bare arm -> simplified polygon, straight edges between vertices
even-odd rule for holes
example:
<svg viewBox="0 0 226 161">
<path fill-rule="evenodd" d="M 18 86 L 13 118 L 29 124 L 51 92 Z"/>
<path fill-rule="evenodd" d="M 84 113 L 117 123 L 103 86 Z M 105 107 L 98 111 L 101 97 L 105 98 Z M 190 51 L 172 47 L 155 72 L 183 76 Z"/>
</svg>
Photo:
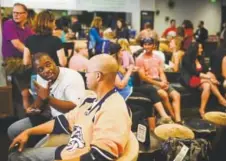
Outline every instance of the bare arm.
<svg viewBox="0 0 226 161">
<path fill-rule="evenodd" d="M 117 74 L 115 81 L 115 86 L 120 89 L 122 89 L 126 87 L 130 78 L 131 74 L 132 74 L 133 66 L 129 68 L 122 80 L 121 80 L 119 76 Z"/>
<path fill-rule="evenodd" d="M 47 98 L 49 105 L 50 105 L 54 108 L 63 112 L 67 112 L 71 110 L 75 107 L 76 107 L 76 104 L 75 104 L 70 101 L 66 101 L 57 99 L 53 97 L 49 96 L 50 91 L 49 90 L 49 85 L 48 83 L 47 88 L 45 88 L 40 85 L 35 81 L 34 80 L 35 89 L 36 87 L 37 94 L 42 100 L 46 100 Z"/>
<path fill-rule="evenodd" d="M 25 47 L 24 49 L 23 62 L 24 65 L 30 65 L 31 63 L 31 55 L 29 49 Z"/>
<path fill-rule="evenodd" d="M 168 82 L 165 74 L 164 71 L 163 67 L 160 67 L 159 70 L 160 77 L 161 81 Z"/>
<path fill-rule="evenodd" d="M 55 120 L 52 120 L 48 122 L 32 128 L 28 129 L 24 131 L 15 138 L 9 148 L 9 149 L 13 148 L 16 144 L 19 144 L 19 152 L 21 152 L 23 150 L 24 146 L 27 142 L 30 136 L 33 135 L 42 135 L 51 133 L 53 131 Z"/>
<path fill-rule="evenodd" d="M 11 42 L 15 48 L 21 52 L 22 54 L 24 52 L 24 48 L 25 48 L 24 44 L 18 39 L 14 39 L 12 40 L 11 41 Z"/>
<path fill-rule="evenodd" d="M 146 82 L 154 85 L 158 85 L 159 87 L 159 81 L 154 80 L 148 77 L 145 73 L 144 69 L 142 68 L 140 68 L 138 72 L 140 79 Z"/>
<path fill-rule="evenodd" d="M 67 57 L 65 55 L 64 49 L 63 48 L 57 51 L 57 53 L 58 59 L 61 66 L 65 67 L 67 63 Z"/>
</svg>

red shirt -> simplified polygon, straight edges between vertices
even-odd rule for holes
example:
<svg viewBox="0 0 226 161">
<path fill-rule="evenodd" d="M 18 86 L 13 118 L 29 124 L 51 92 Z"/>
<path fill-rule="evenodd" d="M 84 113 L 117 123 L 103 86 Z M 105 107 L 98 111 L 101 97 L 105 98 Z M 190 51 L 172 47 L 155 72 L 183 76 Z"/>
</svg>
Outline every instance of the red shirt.
<svg viewBox="0 0 226 161">
<path fill-rule="evenodd" d="M 171 32 L 175 32 L 176 33 L 177 30 L 176 27 L 170 27 L 168 28 L 163 32 L 162 37 L 164 37 L 168 36 L 168 33 Z M 175 34 L 175 35 L 176 35 L 177 34 Z"/>
</svg>

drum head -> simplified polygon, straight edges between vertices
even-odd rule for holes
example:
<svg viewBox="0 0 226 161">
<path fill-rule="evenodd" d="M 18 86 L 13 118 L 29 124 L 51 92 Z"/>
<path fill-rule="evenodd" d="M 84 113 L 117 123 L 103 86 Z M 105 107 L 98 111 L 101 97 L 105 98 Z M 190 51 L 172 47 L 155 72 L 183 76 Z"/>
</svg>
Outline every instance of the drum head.
<svg viewBox="0 0 226 161">
<path fill-rule="evenodd" d="M 197 118 L 191 118 L 183 120 L 185 121 L 185 125 L 193 131 L 197 133 L 208 133 L 215 132 L 216 130 L 216 125 L 212 123 L 209 122 L 209 121 Z"/>
<path fill-rule="evenodd" d="M 226 126 L 226 113 L 222 112 L 209 112 L 204 115 L 204 119 L 210 122 L 220 126 Z"/>
<path fill-rule="evenodd" d="M 161 125 L 155 128 L 154 132 L 156 136 L 157 135 L 160 138 L 164 140 L 167 140 L 169 138 L 173 138 L 190 139 L 194 139 L 194 135 L 195 136 L 192 130 L 187 127 L 177 124 L 163 124 L 165 125 Z"/>
</svg>

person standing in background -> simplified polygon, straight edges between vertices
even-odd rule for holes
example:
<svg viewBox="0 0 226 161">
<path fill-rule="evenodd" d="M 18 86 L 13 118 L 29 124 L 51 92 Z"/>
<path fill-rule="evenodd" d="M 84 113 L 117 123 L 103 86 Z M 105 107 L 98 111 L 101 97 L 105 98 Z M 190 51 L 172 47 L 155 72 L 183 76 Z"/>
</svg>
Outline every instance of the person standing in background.
<svg viewBox="0 0 226 161">
<path fill-rule="evenodd" d="M 28 10 L 26 6 L 24 4 L 16 3 L 13 8 L 13 19 L 10 19 L 6 21 L 3 25 L 3 41 L 2 50 L 4 59 L 11 57 L 23 57 L 23 52 L 25 47 L 24 44 L 26 39 L 33 34 L 32 31 L 28 25 L 27 27 L 27 22 Z"/>
<path fill-rule="evenodd" d="M 207 42 L 208 36 L 208 31 L 204 26 L 204 21 L 200 21 L 199 26 L 198 24 L 198 29 L 196 31 L 194 35 L 197 42 L 201 43 L 203 46 L 204 49 L 205 45 L 206 40 Z"/>
<path fill-rule="evenodd" d="M 193 40 L 193 34 L 194 36 L 193 28 L 194 30 L 192 22 L 189 20 L 184 20 L 182 24 L 182 26 L 184 29 L 184 34 L 185 34 L 184 36 L 183 49 L 186 51 L 192 42 Z"/>
<path fill-rule="evenodd" d="M 90 58 L 94 55 L 96 54 L 100 54 L 100 52 L 96 51 L 97 46 L 102 46 L 102 44 L 104 40 L 100 35 L 100 29 L 102 26 L 102 18 L 100 17 L 94 17 L 94 19 L 92 21 L 90 31 L 89 29 L 88 45 L 89 58 Z"/>
<path fill-rule="evenodd" d="M 117 24 L 115 33 L 116 37 L 117 40 L 121 38 L 124 38 L 128 40 L 129 43 L 129 30 L 124 20 L 122 19 L 118 19 L 116 24 Z"/>
<path fill-rule="evenodd" d="M 29 36 L 33 35 L 33 33 L 30 27 L 27 23 L 28 19 L 28 11 L 27 7 L 23 4 L 19 3 L 15 3 L 13 7 L 13 19 L 10 19 L 4 22 L 2 36 L 3 34 L 2 47 L 2 51 L 3 57 L 5 60 L 4 64 L 12 64 L 10 68 L 15 68 L 20 69 L 21 67 L 24 49 L 25 49 L 25 44 L 24 46 L 25 41 Z M 21 75 L 15 73 L 14 75 L 13 73 L 13 80 L 14 82 L 20 90 L 21 93 L 24 98 L 28 98 L 29 94 L 26 81 L 27 81 L 23 74 Z M 19 63 L 13 63 L 16 58 L 21 58 L 21 62 Z M 6 67 L 6 71 L 11 70 Z"/>
<path fill-rule="evenodd" d="M 139 34 L 137 37 L 137 41 L 139 42 L 144 39 L 147 38 L 152 38 L 158 41 L 159 39 L 157 32 L 154 30 L 150 22 L 148 22 L 144 24 L 144 28 Z"/>
<path fill-rule="evenodd" d="M 75 35 L 76 39 L 79 39 L 80 33 L 81 35 L 82 28 L 81 23 L 79 21 L 77 16 L 76 15 L 72 15 L 71 18 L 71 23 L 72 23 L 71 27 L 72 31 Z"/>
<path fill-rule="evenodd" d="M 165 30 L 162 35 L 162 37 L 166 38 L 168 35 L 176 35 L 176 30 L 177 32 L 176 26 L 176 22 L 173 18 L 170 22 L 170 27 Z"/>
</svg>

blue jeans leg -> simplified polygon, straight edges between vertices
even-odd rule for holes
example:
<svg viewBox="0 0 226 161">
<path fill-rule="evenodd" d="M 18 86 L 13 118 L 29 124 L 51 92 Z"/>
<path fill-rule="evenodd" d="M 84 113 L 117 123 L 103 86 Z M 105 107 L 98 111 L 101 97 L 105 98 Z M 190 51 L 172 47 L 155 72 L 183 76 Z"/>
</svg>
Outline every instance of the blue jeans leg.
<svg viewBox="0 0 226 161">
<path fill-rule="evenodd" d="M 11 140 L 12 140 L 18 135 L 25 130 L 33 127 L 31 122 L 29 118 L 25 118 L 23 119 L 22 119 L 16 122 L 9 126 L 8 131 L 8 135 Z"/>
<path fill-rule="evenodd" d="M 46 147 L 42 148 L 35 148 L 25 149 L 22 153 L 16 152 L 10 153 L 8 157 L 8 161 L 54 161 L 55 159 L 55 155 L 56 147 Z"/>
</svg>

